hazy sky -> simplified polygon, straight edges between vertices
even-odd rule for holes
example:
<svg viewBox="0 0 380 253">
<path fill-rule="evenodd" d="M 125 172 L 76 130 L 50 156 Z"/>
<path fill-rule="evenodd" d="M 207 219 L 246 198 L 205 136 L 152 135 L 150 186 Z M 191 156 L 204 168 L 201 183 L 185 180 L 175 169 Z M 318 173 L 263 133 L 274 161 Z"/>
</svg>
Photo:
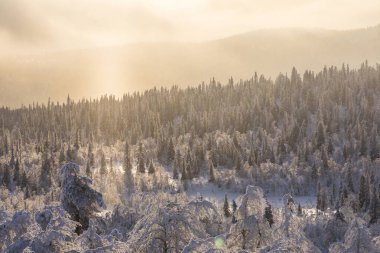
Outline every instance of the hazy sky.
<svg viewBox="0 0 380 253">
<path fill-rule="evenodd" d="M 380 23 L 380 5 L 378 1 L 372 0 L 235 0 L 193 0 L 189 1 L 179 0 L 50 0 L 0 0 L 0 53 L 24 50 L 25 51 L 54 48 L 71 48 L 115 45 L 129 42 L 174 41 L 201 41 L 219 38 L 256 29 L 279 27 L 314 27 L 338 29 L 349 29 L 376 25 Z"/>
</svg>

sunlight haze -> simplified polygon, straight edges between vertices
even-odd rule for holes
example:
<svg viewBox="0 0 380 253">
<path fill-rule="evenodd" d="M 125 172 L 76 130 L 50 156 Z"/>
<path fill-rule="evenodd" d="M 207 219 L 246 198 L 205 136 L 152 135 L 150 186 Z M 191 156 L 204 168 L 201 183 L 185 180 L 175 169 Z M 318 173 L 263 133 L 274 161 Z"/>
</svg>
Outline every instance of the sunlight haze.
<svg viewBox="0 0 380 253">
<path fill-rule="evenodd" d="M 375 1 L 366 0 L 360 2 L 349 0 L 328 1 L 324 0 L 309 1 L 297 0 L 273 1 L 226 0 L 160 1 L 84 0 L 78 1 L 50 0 L 0 0 L 0 104 L 14 106 L 36 102 L 45 102 L 49 98 L 63 102 L 68 93 L 75 99 L 112 94 L 119 96 L 127 92 L 143 91 L 149 88 L 176 85 L 183 87 L 198 85 L 203 81 L 207 83 L 213 77 L 224 84 L 231 75 L 237 79 L 250 77 L 256 72 L 275 78 L 279 72 L 289 72 L 294 65 L 301 71 L 319 69 L 325 65 L 347 63 L 356 66 L 367 59 L 374 63 L 380 60 L 378 47 L 380 16 L 380 5 Z M 366 52 L 359 53 L 352 49 L 359 47 Z"/>
</svg>

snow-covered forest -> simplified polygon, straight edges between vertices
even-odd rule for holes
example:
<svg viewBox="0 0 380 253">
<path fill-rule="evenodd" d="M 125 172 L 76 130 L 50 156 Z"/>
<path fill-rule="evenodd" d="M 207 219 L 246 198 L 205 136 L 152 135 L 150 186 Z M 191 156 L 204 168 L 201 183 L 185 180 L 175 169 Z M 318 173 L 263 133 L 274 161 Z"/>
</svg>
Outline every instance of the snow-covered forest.
<svg viewBox="0 0 380 253">
<path fill-rule="evenodd" d="M 33 104 L 13 109 L 5 107 L 0 108 L 0 252 L 187 252 L 333 252 L 380 252 L 380 65 L 371 66 L 366 62 L 357 69 L 352 69 L 347 65 L 327 67 L 316 73 L 309 71 L 299 74 L 294 67 L 289 75 L 280 73 L 274 81 L 256 73 L 250 80 L 231 79 L 223 84 L 212 78 L 209 82 L 185 89 L 177 87 L 152 89 L 141 93 L 126 94 L 121 98 L 106 95 L 98 99 L 85 98 L 74 102 L 69 96 L 66 103 Z"/>
</svg>

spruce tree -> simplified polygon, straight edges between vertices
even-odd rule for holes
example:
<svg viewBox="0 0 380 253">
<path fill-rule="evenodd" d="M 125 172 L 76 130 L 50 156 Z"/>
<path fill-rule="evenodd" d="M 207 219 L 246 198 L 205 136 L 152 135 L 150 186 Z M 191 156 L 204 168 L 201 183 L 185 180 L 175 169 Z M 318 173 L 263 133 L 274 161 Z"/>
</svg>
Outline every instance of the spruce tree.
<svg viewBox="0 0 380 253">
<path fill-rule="evenodd" d="M 268 222 L 271 228 L 274 223 L 272 209 L 270 204 L 267 204 L 269 205 L 265 207 L 265 210 L 264 217 Z"/>
<path fill-rule="evenodd" d="M 377 160 L 375 159 L 380 158 L 380 154 L 377 139 L 377 128 L 375 124 L 372 129 L 371 138 L 371 143 L 370 141 L 371 149 L 371 159 L 373 160 Z"/>
<path fill-rule="evenodd" d="M 373 185 L 371 193 L 371 198 L 369 210 L 370 220 L 370 224 L 375 223 L 376 223 L 378 219 L 380 214 L 379 213 L 379 201 L 378 199 L 376 187 Z"/>
<path fill-rule="evenodd" d="M 134 189 L 134 178 L 132 172 L 132 166 L 130 156 L 129 145 L 128 141 L 125 142 L 124 155 L 123 163 L 124 177 L 124 188 L 125 188 L 123 192 L 125 193 L 129 193 L 133 191 Z"/>
<path fill-rule="evenodd" d="M 17 158 L 15 163 L 14 170 L 14 175 L 13 179 L 14 183 L 18 186 L 20 185 L 20 176 L 21 178 L 20 171 L 20 165 L 18 160 Z"/>
<path fill-rule="evenodd" d="M 27 176 L 25 171 L 23 171 L 21 177 L 20 181 L 20 185 L 21 189 L 25 189 L 27 187 L 28 183 L 28 181 Z"/>
<path fill-rule="evenodd" d="M 174 161 L 175 157 L 175 151 L 173 142 L 171 137 L 170 139 L 168 148 L 167 159 L 167 163 L 170 164 Z"/>
<path fill-rule="evenodd" d="M 209 166 L 209 182 L 214 183 L 215 181 L 214 166 L 212 162 L 213 161 L 210 161 Z"/>
<path fill-rule="evenodd" d="M 151 174 L 155 173 L 155 169 L 153 165 L 153 163 L 151 160 L 150 163 L 148 170 L 148 173 Z"/>
<path fill-rule="evenodd" d="M 106 161 L 104 153 L 103 152 L 101 156 L 100 171 L 100 175 L 103 176 L 107 174 Z"/>
<path fill-rule="evenodd" d="M 325 142 L 325 138 L 324 127 L 322 122 L 319 122 L 317 131 L 316 140 L 317 144 L 317 148 L 320 148 Z"/>
<path fill-rule="evenodd" d="M 3 186 L 9 189 L 10 189 L 11 176 L 10 175 L 9 165 L 5 164 L 4 169 L 2 181 Z"/>
<path fill-rule="evenodd" d="M 241 159 L 239 158 L 237 158 L 235 170 L 238 174 L 241 170 Z"/>
<path fill-rule="evenodd" d="M 353 181 L 352 176 L 352 171 L 351 166 L 348 167 L 347 178 L 347 186 L 349 191 L 353 193 L 354 191 Z"/>
<path fill-rule="evenodd" d="M 235 201 L 236 200 L 233 200 L 232 205 L 233 213 L 235 213 L 237 209 L 237 205 Z"/>
<path fill-rule="evenodd" d="M 227 195 L 228 194 L 225 194 L 224 207 L 223 205 L 224 216 L 227 218 L 231 216 L 231 212 L 229 206 Z"/>
<path fill-rule="evenodd" d="M 364 175 L 361 175 L 360 181 L 359 196 L 359 208 L 364 209 L 368 208 L 367 207 L 369 194 L 369 187 L 367 183 L 367 181 Z"/>
<path fill-rule="evenodd" d="M 300 202 L 298 205 L 297 214 L 298 216 L 302 216 L 303 212 L 302 213 L 302 208 Z"/>
<path fill-rule="evenodd" d="M 39 192 L 42 193 L 41 190 L 44 190 L 45 193 L 49 191 L 50 188 L 52 183 L 51 180 L 51 173 L 52 171 L 51 166 L 51 162 L 49 156 L 48 158 L 48 154 L 45 153 L 43 156 L 44 156 L 42 164 L 39 181 Z"/>
<path fill-rule="evenodd" d="M 316 208 L 317 210 L 321 210 L 321 198 L 322 200 L 321 192 L 321 188 L 320 183 L 318 183 L 317 190 L 317 201 Z"/>
<path fill-rule="evenodd" d="M 173 179 L 178 179 L 179 178 L 177 166 L 176 165 L 173 169 Z"/>
<path fill-rule="evenodd" d="M 144 157 L 144 153 L 141 141 L 139 145 L 138 162 L 138 171 L 141 173 L 145 173 L 145 168 Z"/>
<path fill-rule="evenodd" d="M 186 169 L 185 162 L 183 161 L 182 169 L 181 180 L 183 181 L 188 180 Z"/>
<path fill-rule="evenodd" d="M 86 173 L 87 177 L 92 178 L 91 167 L 90 168 L 90 163 L 87 159 L 86 166 Z"/>
</svg>

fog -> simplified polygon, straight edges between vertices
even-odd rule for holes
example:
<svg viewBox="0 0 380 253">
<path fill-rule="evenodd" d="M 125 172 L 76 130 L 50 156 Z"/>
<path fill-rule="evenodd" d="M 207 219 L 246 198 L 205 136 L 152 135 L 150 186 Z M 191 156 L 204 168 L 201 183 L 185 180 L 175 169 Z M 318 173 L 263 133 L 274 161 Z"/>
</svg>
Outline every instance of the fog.
<svg viewBox="0 0 380 253">
<path fill-rule="evenodd" d="M 84 97 L 96 97 L 107 93 L 119 96 L 127 92 L 143 91 L 147 88 L 176 85 L 182 86 L 195 85 L 214 77 L 224 83 L 231 75 L 236 79 L 251 77 L 255 71 L 275 78 L 279 72 L 289 72 L 293 65 L 302 70 L 307 68 L 320 69 L 324 65 L 348 63 L 355 66 L 367 59 L 374 63 L 378 62 L 379 28 L 374 26 L 380 23 L 380 5 L 374 1 L 366 0 L 357 5 L 356 1 L 295 0 L 277 1 L 231 1 L 198 0 L 179 3 L 171 0 L 157 1 L 110 1 L 102 0 L 62 1 L 37 0 L 32 2 L 24 0 L 2 0 L 0 6 L 0 105 L 17 106 L 34 102 L 46 102 L 47 98 L 63 101 L 69 93 L 76 99 Z"/>
</svg>

